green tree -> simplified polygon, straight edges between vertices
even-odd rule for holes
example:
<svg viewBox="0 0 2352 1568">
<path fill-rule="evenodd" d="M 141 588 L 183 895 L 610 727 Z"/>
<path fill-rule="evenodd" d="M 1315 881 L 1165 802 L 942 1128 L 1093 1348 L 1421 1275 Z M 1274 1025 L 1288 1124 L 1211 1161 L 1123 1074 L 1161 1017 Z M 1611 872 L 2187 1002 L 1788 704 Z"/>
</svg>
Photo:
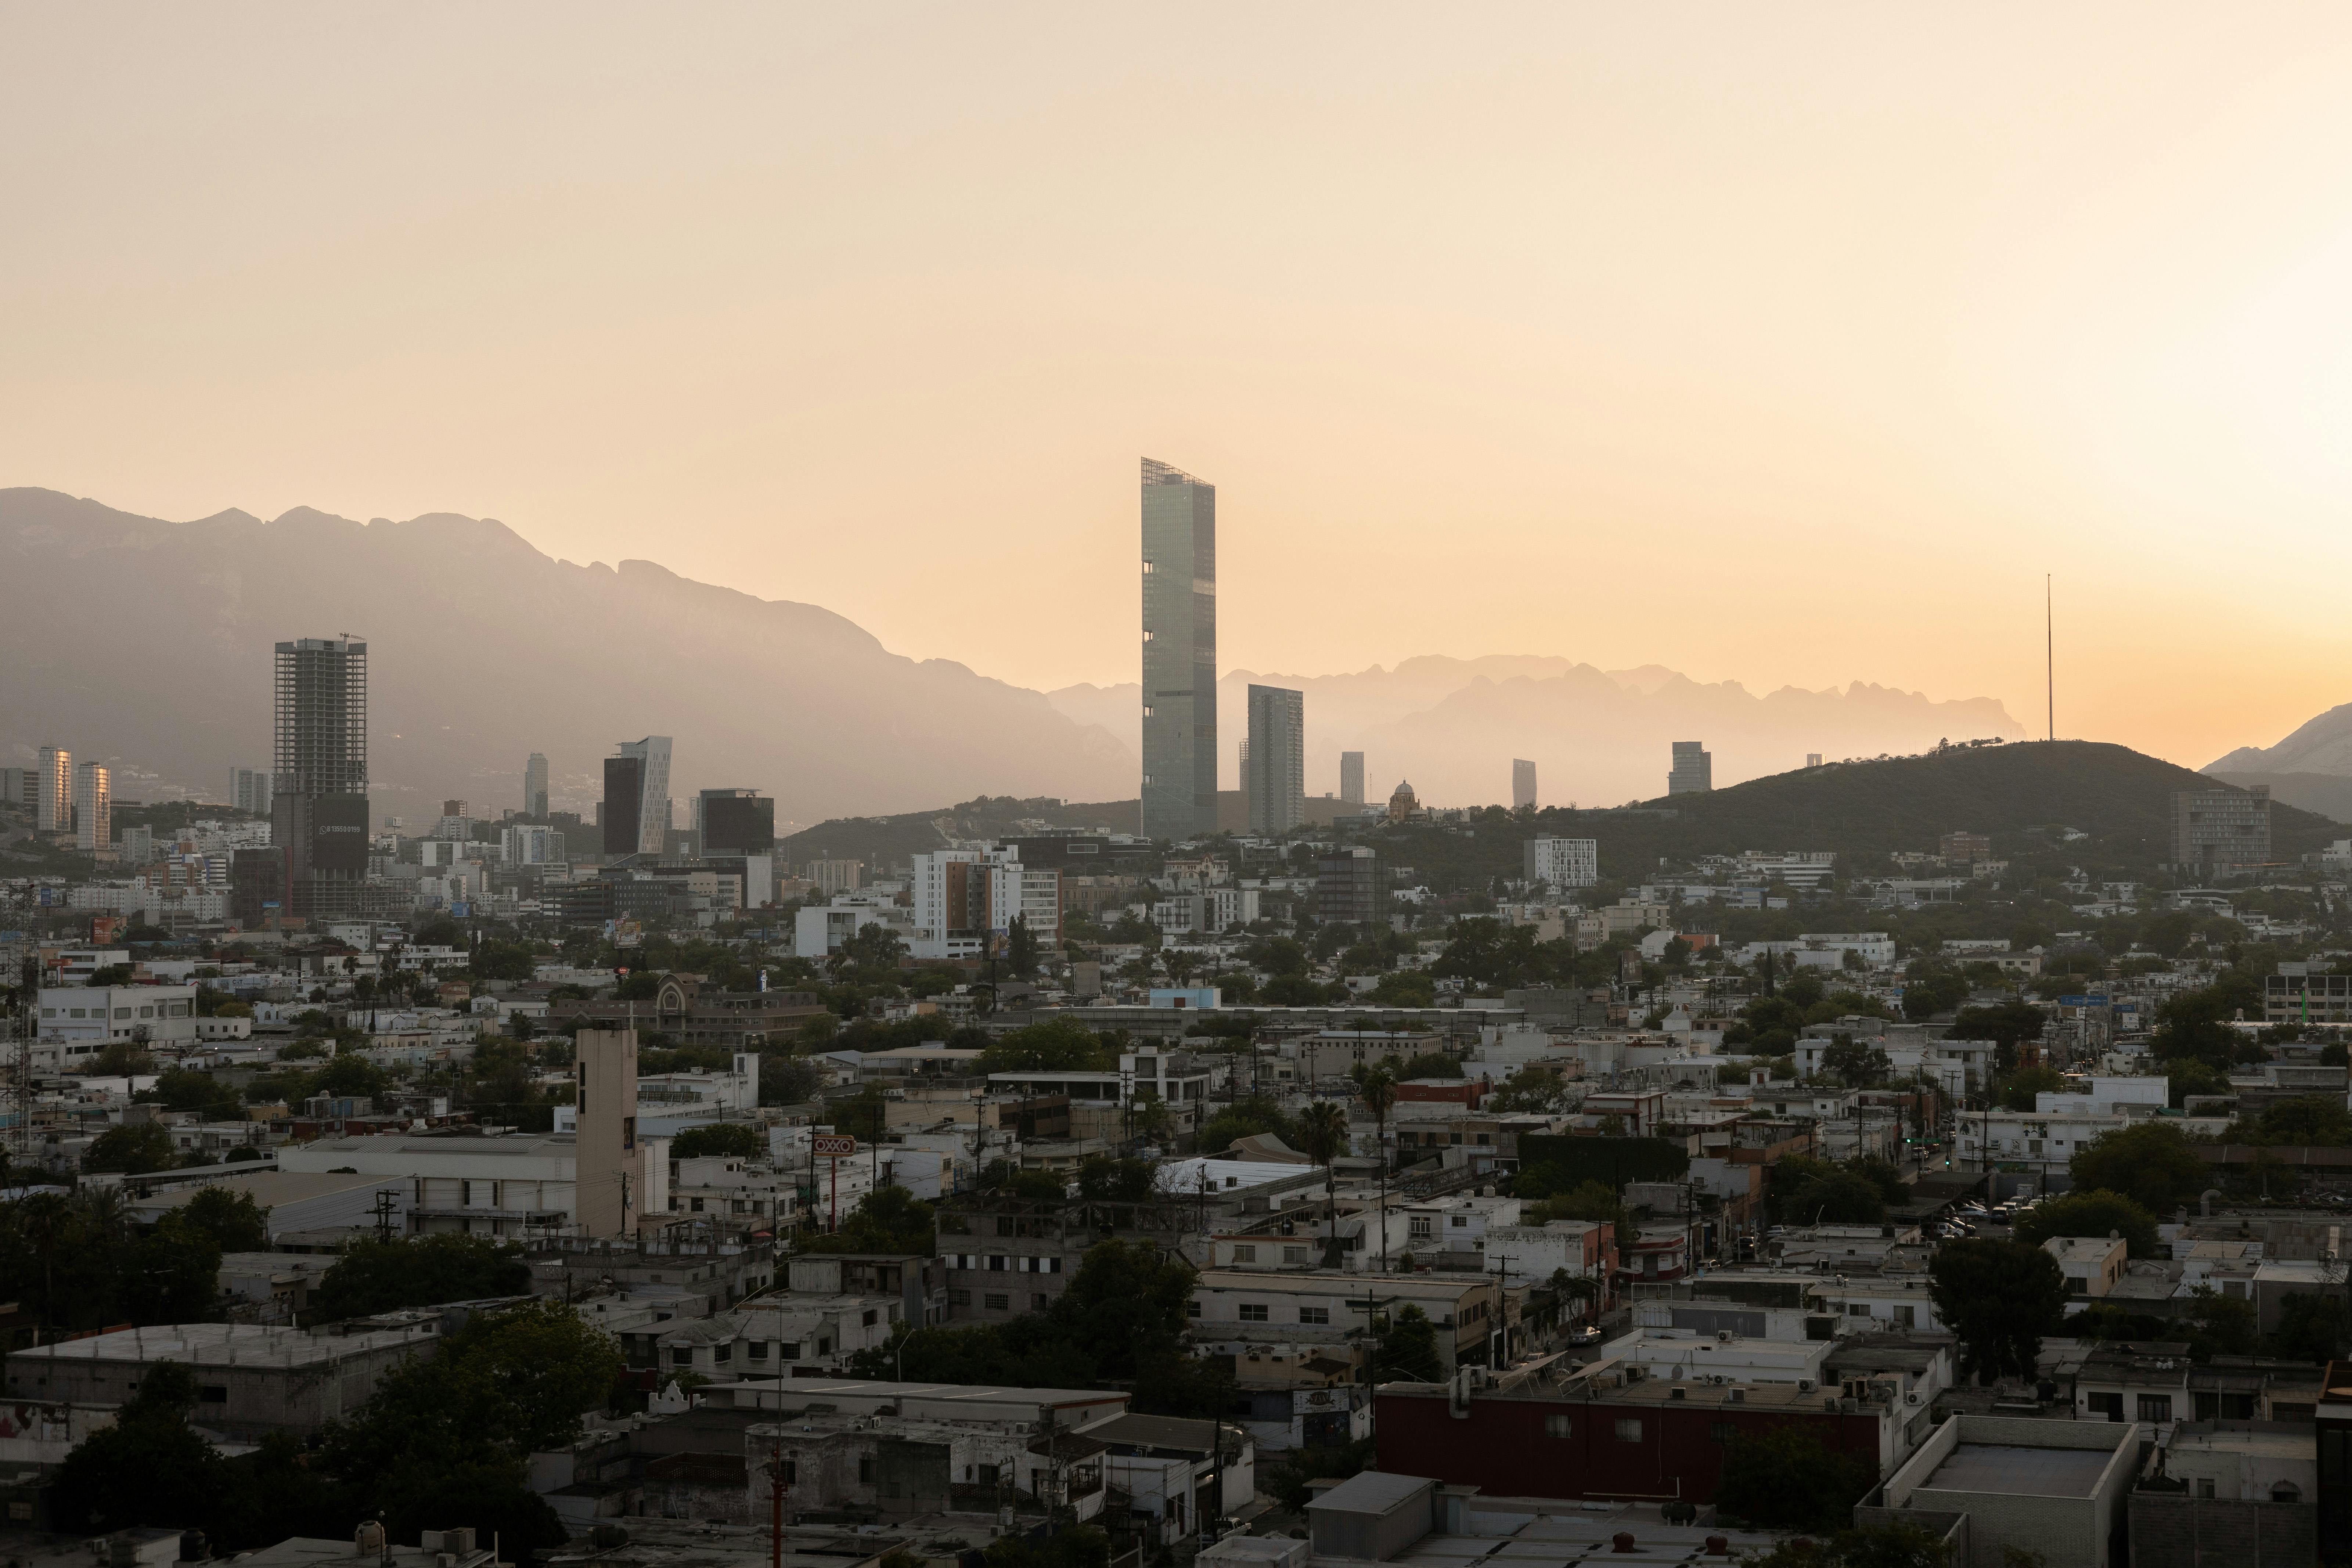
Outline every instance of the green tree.
<svg viewBox="0 0 2352 1568">
<path fill-rule="evenodd" d="M 1005 955 L 1008 973 L 1017 978 L 1030 978 L 1038 972 L 1038 943 L 1035 934 L 1030 930 L 1024 915 L 1015 914 L 1008 927 Z"/>
<path fill-rule="evenodd" d="M 1890 1058 L 1883 1048 L 1842 1033 L 1832 1037 L 1832 1043 L 1822 1053 L 1823 1068 L 1848 1088 L 1869 1088 L 1884 1081 L 1891 1069 Z"/>
<path fill-rule="evenodd" d="M 975 1061 L 973 1071 L 980 1074 L 1019 1071 L 1097 1071 L 1116 1068 L 1118 1053 L 1098 1036 L 1074 1019 L 1055 1018 L 1012 1030 L 995 1039 Z"/>
<path fill-rule="evenodd" d="M 149 1368 L 111 1426 L 94 1432 L 68 1454 L 57 1477 L 54 1510 L 59 1526 L 77 1532 L 111 1531 L 138 1526 L 178 1528 L 213 1518 L 226 1481 L 226 1463 L 208 1440 L 192 1430 L 186 1417 L 197 1401 L 198 1386 L 194 1373 L 183 1363 L 165 1360 Z"/>
<path fill-rule="evenodd" d="M 350 1242 L 310 1295 L 308 1321 L 325 1322 L 453 1301 L 485 1300 L 524 1294 L 530 1288 L 530 1272 L 519 1245 L 469 1234 L 441 1232 L 415 1237 Z"/>
<path fill-rule="evenodd" d="M 1617 1191 L 1602 1182 L 1589 1179 L 1567 1193 L 1537 1201 L 1525 1211 L 1524 1223 L 1539 1226 L 1553 1220 L 1575 1220 L 1612 1224 L 1620 1246 L 1629 1245 L 1634 1235 L 1634 1225 Z"/>
<path fill-rule="evenodd" d="M 155 1123 L 137 1123 L 114 1127 L 95 1138 L 81 1162 L 84 1171 L 143 1174 L 173 1168 L 180 1163 L 167 1130 Z"/>
<path fill-rule="evenodd" d="M 2012 1239 L 2037 1247 L 2053 1237 L 2097 1238 L 2118 1233 L 2126 1242 L 2130 1257 L 2143 1259 L 2158 1256 L 2158 1240 L 2156 1217 L 2141 1205 L 2117 1193 L 2101 1189 L 2077 1190 L 2042 1201 L 2015 1222 Z"/>
<path fill-rule="evenodd" d="M 1937 1250 L 1930 1263 L 1930 1297 L 1947 1326 L 1960 1342 L 1960 1375 L 1988 1386 L 2004 1376 L 2033 1377 L 2042 1337 L 2059 1322 L 2067 1293 L 2063 1276 L 2053 1258 L 2039 1247 L 1988 1238 L 1948 1241 Z"/>
<path fill-rule="evenodd" d="M 93 1076 L 105 1077 L 128 1077 L 142 1076 L 154 1072 L 156 1065 L 153 1057 L 135 1041 L 116 1040 L 108 1043 L 93 1057 L 85 1071 Z"/>
<path fill-rule="evenodd" d="M 867 1252 L 929 1256 L 936 1250 L 936 1226 L 933 1207 L 900 1186 L 887 1186 L 872 1191 L 831 1233 L 805 1237 L 802 1249 L 817 1252 Z"/>
<path fill-rule="evenodd" d="M 1297 1130 L 1295 1123 L 1269 1096 L 1253 1096 L 1235 1100 L 1209 1120 L 1198 1136 L 1197 1146 L 1202 1153 L 1216 1153 L 1227 1149 L 1241 1138 L 1271 1133 L 1291 1147 L 1297 1148 Z"/>
<path fill-rule="evenodd" d="M 1783 1158 L 1771 1168 L 1774 1213 L 1786 1224 L 1881 1224 L 1885 1219 L 1887 1197 L 1873 1173 L 1800 1156 Z"/>
<path fill-rule="evenodd" d="M 1417 971 L 1399 970 L 1382 973 L 1366 998 L 1377 1005 L 1391 1007 L 1426 1008 L 1436 1006 L 1435 984 L 1432 977 Z"/>
<path fill-rule="evenodd" d="M 2248 1139 L 2233 1135 L 2232 1142 L 2255 1142 L 2274 1146 L 2314 1146 L 2340 1147 L 2352 1142 L 2352 1111 L 2347 1111 L 2341 1097 L 2303 1096 L 2276 1102 L 2263 1110 L 2258 1125 L 2259 1138 Z"/>
<path fill-rule="evenodd" d="M 530 943 L 520 942 L 487 940 L 474 947 L 469 966 L 472 976 L 478 981 L 530 982 L 535 976 L 536 954 Z"/>
<path fill-rule="evenodd" d="M 2014 1068 L 2021 1043 L 2040 1038 L 2048 1018 L 2040 1007 L 2019 997 L 1995 1005 L 1960 1008 L 1946 1036 L 1951 1039 L 1990 1041 L 1996 1045 L 1996 1062 L 2002 1072 Z"/>
<path fill-rule="evenodd" d="M 2013 1111 L 2031 1112 L 2036 1109 L 2039 1093 L 2062 1091 L 2066 1086 L 2063 1076 L 2052 1068 L 2037 1065 L 2020 1069 L 2001 1083 L 1996 1093 L 2002 1106 Z"/>
<path fill-rule="evenodd" d="M 1344 1257 L 1337 1225 L 1335 1162 L 1349 1143 L 1345 1111 L 1334 1101 L 1318 1100 L 1309 1105 L 1299 1120 L 1300 1150 L 1316 1164 L 1324 1168 L 1327 1181 L 1327 1216 L 1328 1228 L 1325 1247 L 1325 1268 L 1336 1269 L 1343 1266 Z"/>
<path fill-rule="evenodd" d="M 1716 1497 L 1717 1510 L 1769 1529 L 1833 1530 L 1850 1521 L 1852 1509 L 1876 1479 L 1875 1456 L 1869 1458 L 1829 1448 L 1811 1432 L 1794 1426 L 1742 1433 L 1727 1449 Z"/>
<path fill-rule="evenodd" d="M 1391 1161 L 1386 1141 L 1386 1125 L 1399 1097 L 1400 1086 L 1395 1075 L 1383 1067 L 1366 1067 L 1360 1063 L 1351 1074 L 1366 1109 L 1374 1119 L 1376 1131 L 1375 1148 L 1379 1170 L 1380 1214 L 1387 1214 L 1386 1194 Z M 1387 1226 L 1381 1226 L 1381 1264 L 1382 1273 L 1388 1272 Z"/>
<path fill-rule="evenodd" d="M 185 1222 L 206 1236 L 220 1253 L 269 1251 L 268 1210 L 257 1205 L 250 1192 L 236 1191 L 228 1184 L 212 1184 L 201 1188 L 179 1212 Z"/>
<path fill-rule="evenodd" d="M 2160 1218 L 2170 1215 L 2214 1184 L 2213 1173 L 2180 1129 L 2167 1121 L 2147 1121 L 2104 1134 L 2069 1160 L 2073 1187 L 2081 1190 L 2105 1190 L 2120 1194 Z"/>
<path fill-rule="evenodd" d="M 2322 1363 L 2342 1359 L 2352 1351 L 2352 1312 L 2337 1292 L 2315 1290 L 2288 1294 L 2282 1298 L 2279 1326 L 2270 1336 L 2265 1348 L 2270 1354 L 2308 1363 Z"/>
<path fill-rule="evenodd" d="M 670 1142 L 670 1159 L 680 1160 L 710 1155 L 719 1155 L 751 1160 L 765 1158 L 769 1152 L 768 1140 L 761 1127 L 742 1122 L 723 1122 L 695 1126 L 685 1130 Z"/>
<path fill-rule="evenodd" d="M 1394 1314 L 1379 1334 L 1376 1356 L 1379 1380 L 1443 1383 L 1447 1375 L 1441 1358 L 1433 1324 L 1419 1306 L 1407 1305 Z"/>
</svg>

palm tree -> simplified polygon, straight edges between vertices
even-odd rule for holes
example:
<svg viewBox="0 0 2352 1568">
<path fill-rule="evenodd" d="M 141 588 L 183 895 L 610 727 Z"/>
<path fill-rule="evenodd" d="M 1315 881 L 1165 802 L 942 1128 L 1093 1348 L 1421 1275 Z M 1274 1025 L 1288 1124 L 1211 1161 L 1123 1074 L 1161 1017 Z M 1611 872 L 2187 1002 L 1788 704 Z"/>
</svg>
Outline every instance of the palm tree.
<svg viewBox="0 0 2352 1568">
<path fill-rule="evenodd" d="M 1395 1074 L 1384 1066 L 1367 1067 L 1360 1062 L 1350 1071 L 1365 1105 L 1376 1122 L 1376 1146 L 1379 1161 L 1381 1272 L 1389 1273 L 1386 1223 L 1386 1179 L 1389 1173 L 1389 1160 L 1385 1141 L 1385 1123 L 1399 1096 L 1399 1087 Z"/>
<path fill-rule="evenodd" d="M 16 1206 L 16 1219 L 41 1260 L 43 1270 L 42 1320 L 50 1326 L 56 1324 L 53 1265 L 56 1248 L 73 1228 L 74 1215 L 67 1198 L 53 1193 L 31 1194 Z"/>
<path fill-rule="evenodd" d="M 1346 1114 L 1337 1103 L 1320 1100 L 1307 1108 L 1299 1122 L 1300 1145 L 1309 1158 L 1325 1168 L 1327 1178 L 1327 1211 L 1329 1229 L 1326 1246 L 1325 1267 L 1336 1269 L 1342 1266 L 1336 1216 L 1336 1173 L 1332 1165 L 1348 1142 Z"/>
</svg>

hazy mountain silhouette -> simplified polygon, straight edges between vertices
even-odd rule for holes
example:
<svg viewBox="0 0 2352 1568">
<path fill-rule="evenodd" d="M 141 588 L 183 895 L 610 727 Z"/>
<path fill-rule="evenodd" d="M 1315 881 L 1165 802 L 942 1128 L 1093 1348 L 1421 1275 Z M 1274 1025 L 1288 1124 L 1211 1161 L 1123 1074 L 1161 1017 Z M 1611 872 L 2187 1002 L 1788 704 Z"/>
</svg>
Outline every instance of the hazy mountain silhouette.
<svg viewBox="0 0 2352 1568">
<path fill-rule="evenodd" d="M 446 514 L 363 524 L 300 508 L 268 523 L 237 510 L 179 525 L 131 515 L 47 489 L 0 489 L 0 558 L 6 561 L 9 614 L 0 630 L 9 684 L 0 716 L 0 758 L 18 765 L 47 743 L 124 768 L 117 795 L 136 799 L 173 784 L 220 800 L 232 765 L 270 765 L 272 644 L 280 639 L 352 633 L 371 644 L 371 766 L 379 811 L 430 817 L 445 796 L 465 797 L 480 816 L 520 804 L 520 773 L 530 751 L 550 756 L 557 799 L 592 811 L 612 742 L 656 732 L 673 735 L 678 824 L 696 788 L 749 785 L 774 795 L 780 821 L 916 809 L 979 793 L 1102 799 L 1133 795 L 1136 768 L 1119 742 L 1058 712 L 1038 693 L 980 676 L 956 662 L 899 658 L 850 621 L 824 609 L 691 582 L 646 561 L 583 566 L 549 558 L 499 522 Z"/>
<path fill-rule="evenodd" d="M 2352 703 L 2336 707 L 2304 723 L 2279 742 L 2268 748 L 2242 747 L 2199 770 L 2210 774 L 2233 773 L 2311 773 L 2352 776 Z"/>
<path fill-rule="evenodd" d="M 1663 795 L 1674 740 L 1699 740 L 1708 744 L 1717 786 L 1799 768 L 1809 752 L 1837 758 L 1917 752 L 1943 739 L 2022 738 L 2023 731 L 1995 699 L 1944 700 L 1864 683 L 1819 692 L 1787 687 L 1759 698 L 1735 682 L 1702 684 L 1656 664 L 1608 672 L 1562 657 L 1506 656 L 1465 659 L 1432 656 L 1337 676 L 1306 677 L 1230 671 L 1219 680 L 1223 777 L 1237 779 L 1237 746 L 1246 732 L 1244 689 L 1252 681 L 1301 689 L 1306 695 L 1308 795 L 1337 791 L 1339 752 L 1360 749 L 1367 753 L 1368 793 L 1383 799 L 1401 778 L 1410 778 L 1423 801 L 1454 805 L 1508 802 L 1512 759 L 1536 760 L 1543 804 L 1613 804 Z M 1047 694 L 1065 713 L 1139 747 L 1139 691 L 1129 685 L 1068 687 Z"/>
</svg>

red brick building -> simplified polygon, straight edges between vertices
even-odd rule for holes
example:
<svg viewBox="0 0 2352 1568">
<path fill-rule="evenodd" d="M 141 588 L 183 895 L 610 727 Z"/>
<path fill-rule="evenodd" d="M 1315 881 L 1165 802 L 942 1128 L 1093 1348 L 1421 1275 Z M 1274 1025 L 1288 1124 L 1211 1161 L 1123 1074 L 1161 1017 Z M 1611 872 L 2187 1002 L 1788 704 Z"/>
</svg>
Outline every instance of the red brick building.
<svg viewBox="0 0 2352 1568">
<path fill-rule="evenodd" d="M 1570 1499 L 1714 1500 L 1728 1447 L 1742 1436 L 1797 1425 L 1810 1431 L 1826 1446 L 1881 1464 L 1885 1415 L 1875 1405 L 1847 1401 L 1793 1384 L 1725 1384 L 1643 1379 L 1613 1387 L 1608 1376 L 1475 1391 L 1462 1402 L 1448 1385 L 1387 1384 L 1376 1391 L 1375 1415 L 1380 1469 L 1481 1488 L 1486 1495 Z"/>
</svg>

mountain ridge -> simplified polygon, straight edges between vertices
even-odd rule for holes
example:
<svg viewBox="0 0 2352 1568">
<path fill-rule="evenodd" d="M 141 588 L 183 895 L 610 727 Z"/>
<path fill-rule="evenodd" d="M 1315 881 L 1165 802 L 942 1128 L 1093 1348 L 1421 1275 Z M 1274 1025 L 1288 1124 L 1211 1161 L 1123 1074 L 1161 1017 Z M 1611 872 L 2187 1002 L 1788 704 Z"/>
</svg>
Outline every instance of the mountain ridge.
<svg viewBox="0 0 2352 1568">
<path fill-rule="evenodd" d="M 534 749 L 551 756 L 559 799 L 592 811 L 610 742 L 649 732 L 677 738 L 676 800 L 700 787 L 756 786 L 776 795 L 780 819 L 813 820 L 845 809 L 897 810 L 985 786 L 1007 795 L 1123 795 L 1133 783 L 1117 742 L 1062 716 L 1039 694 L 945 661 L 894 655 L 866 629 L 824 607 L 692 581 L 650 561 L 581 564 L 546 555 L 504 523 L 446 512 L 364 522 L 298 507 L 268 522 L 235 508 L 184 524 L 142 517 L 51 490 L 0 489 L 0 549 L 24 605 L 0 630 L 20 687 L 0 721 L 0 750 L 14 763 L 45 743 L 125 764 L 117 793 L 131 798 L 172 783 L 216 798 L 231 765 L 268 766 L 270 743 L 270 647 L 278 639 L 352 633 L 371 642 L 371 775 L 381 811 L 431 816 L 444 796 L 464 797 L 487 816 L 520 800 L 522 761 Z M 92 636 L 89 606 L 137 605 Z"/>
</svg>

